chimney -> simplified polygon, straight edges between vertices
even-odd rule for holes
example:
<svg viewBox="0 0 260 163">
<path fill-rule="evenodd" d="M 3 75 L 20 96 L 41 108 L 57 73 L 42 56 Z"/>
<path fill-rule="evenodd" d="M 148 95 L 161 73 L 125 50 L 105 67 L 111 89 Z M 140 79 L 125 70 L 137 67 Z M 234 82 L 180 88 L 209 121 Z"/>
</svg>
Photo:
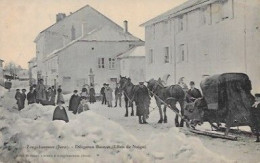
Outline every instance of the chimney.
<svg viewBox="0 0 260 163">
<path fill-rule="evenodd" d="M 124 22 L 124 32 L 127 33 L 128 33 L 128 21 L 126 19 Z"/>
<path fill-rule="evenodd" d="M 56 22 L 58 22 L 62 20 L 66 17 L 66 14 L 64 13 L 60 13 L 56 14 Z"/>
</svg>

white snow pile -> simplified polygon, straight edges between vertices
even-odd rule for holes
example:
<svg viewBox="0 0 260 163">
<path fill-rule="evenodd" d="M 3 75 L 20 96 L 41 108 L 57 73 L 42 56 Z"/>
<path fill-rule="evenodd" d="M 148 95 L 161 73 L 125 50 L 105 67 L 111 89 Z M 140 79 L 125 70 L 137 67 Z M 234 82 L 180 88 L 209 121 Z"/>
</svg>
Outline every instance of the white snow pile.
<svg viewBox="0 0 260 163">
<path fill-rule="evenodd" d="M 123 129 L 120 125 L 110 120 L 91 111 L 84 112 L 78 115 L 74 115 L 67 111 L 70 122 L 66 123 L 62 121 L 52 121 L 52 115 L 54 110 L 54 106 L 43 106 L 38 104 L 34 104 L 27 107 L 20 112 L 13 109 L 7 109 L 0 107 L 0 142 L 1 146 L 0 157 L 0 161 L 7 162 L 97 162 L 125 162 L 129 163 L 138 162 L 190 162 L 211 163 L 228 162 L 230 161 L 206 149 L 198 138 L 188 137 L 175 128 L 170 129 L 168 133 L 156 133 L 149 138 L 145 142 L 141 142 L 136 138 Z M 128 144 L 131 148 L 125 148 Z"/>
</svg>

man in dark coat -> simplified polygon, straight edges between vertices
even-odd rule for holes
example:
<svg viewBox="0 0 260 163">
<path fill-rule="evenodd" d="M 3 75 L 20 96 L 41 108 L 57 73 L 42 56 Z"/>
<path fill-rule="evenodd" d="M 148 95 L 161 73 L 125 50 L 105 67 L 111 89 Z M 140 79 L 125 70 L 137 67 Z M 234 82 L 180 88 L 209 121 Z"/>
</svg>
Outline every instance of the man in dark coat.
<svg viewBox="0 0 260 163">
<path fill-rule="evenodd" d="M 136 90 L 134 94 L 134 100 L 136 104 L 137 108 L 137 112 L 136 115 L 137 115 L 139 119 L 139 123 L 142 124 L 147 124 L 146 119 L 149 113 L 150 98 L 149 93 L 147 88 L 142 81 L 141 83 L 140 81 L 138 88 L 136 88 Z"/>
<path fill-rule="evenodd" d="M 121 108 L 121 104 L 122 92 L 119 88 L 119 84 L 117 82 L 115 90 L 115 107 L 117 107 L 117 103 L 119 102 L 119 105 Z"/>
<path fill-rule="evenodd" d="M 193 102 L 197 99 L 202 97 L 201 93 L 199 89 L 195 88 L 195 84 L 192 80 L 190 83 L 190 87 L 191 87 L 187 92 L 186 96 L 186 100 L 188 103 L 192 103 Z"/>
<path fill-rule="evenodd" d="M 96 101 L 95 94 L 95 90 L 93 84 L 91 84 L 91 86 L 89 90 L 89 102 L 91 103 L 95 103 Z"/>
<path fill-rule="evenodd" d="M 23 108 L 22 101 L 22 93 L 21 95 L 20 89 L 16 89 L 16 91 L 15 98 L 17 102 L 15 103 L 18 105 L 18 109 L 19 111 Z"/>
<path fill-rule="evenodd" d="M 50 104 L 55 106 L 55 100 L 56 94 L 56 90 L 54 86 L 52 86 L 51 89 L 51 97 Z"/>
<path fill-rule="evenodd" d="M 27 95 L 28 106 L 30 104 L 36 103 L 36 93 L 35 88 L 31 86 L 30 89 L 30 90 Z"/>
<path fill-rule="evenodd" d="M 58 103 L 58 105 L 55 109 L 53 115 L 53 121 L 56 120 L 62 120 L 66 122 L 70 122 L 69 121 L 65 108 L 61 105 L 64 104 L 64 101 L 58 101 L 57 105 Z"/>
<path fill-rule="evenodd" d="M 257 137 L 256 142 L 260 142 L 259 135 L 260 137 L 260 94 L 255 94 L 255 102 L 251 109 L 252 124 L 252 128 L 253 132 L 256 136 Z"/>
<path fill-rule="evenodd" d="M 78 91 L 76 90 L 74 90 L 74 93 L 71 97 L 69 103 L 69 111 L 73 111 L 74 114 L 76 114 L 78 106 L 79 106 L 80 102 L 80 96 L 78 95 Z"/>
<path fill-rule="evenodd" d="M 22 109 L 23 109 L 25 105 L 26 95 L 26 89 L 22 89 L 21 101 L 22 103 Z"/>
<path fill-rule="evenodd" d="M 102 104 L 105 104 L 106 105 L 107 100 L 106 102 L 105 89 L 106 83 L 104 83 L 102 88 L 101 89 L 100 93 L 102 97 Z"/>
</svg>

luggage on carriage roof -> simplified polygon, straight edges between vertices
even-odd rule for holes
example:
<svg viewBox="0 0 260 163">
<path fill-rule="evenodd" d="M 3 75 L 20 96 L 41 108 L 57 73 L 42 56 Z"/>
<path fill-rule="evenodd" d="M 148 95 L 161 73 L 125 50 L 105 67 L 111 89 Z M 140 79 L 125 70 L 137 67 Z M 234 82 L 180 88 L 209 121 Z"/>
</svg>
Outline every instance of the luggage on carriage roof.
<svg viewBox="0 0 260 163">
<path fill-rule="evenodd" d="M 232 121 L 231 124 L 234 126 L 246 124 L 250 123 L 250 109 L 253 103 L 254 99 L 251 93 L 250 94 L 251 88 L 251 82 L 246 74 L 240 73 L 226 73 L 222 74 L 211 76 L 202 81 L 200 85 L 209 110 L 216 110 L 220 118 L 226 115 L 231 116 L 228 119 Z"/>
</svg>

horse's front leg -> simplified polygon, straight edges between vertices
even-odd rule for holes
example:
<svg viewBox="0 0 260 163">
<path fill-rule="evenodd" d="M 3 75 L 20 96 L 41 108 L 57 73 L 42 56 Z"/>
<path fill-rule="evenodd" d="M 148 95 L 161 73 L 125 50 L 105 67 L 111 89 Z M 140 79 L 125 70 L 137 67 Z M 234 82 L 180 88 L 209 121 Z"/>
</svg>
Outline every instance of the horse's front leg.
<svg viewBox="0 0 260 163">
<path fill-rule="evenodd" d="M 179 101 L 179 102 L 181 109 L 181 115 L 184 116 L 184 100 L 183 100 Z M 184 120 L 185 119 L 181 118 L 180 127 L 183 127 L 184 125 Z"/>
<path fill-rule="evenodd" d="M 167 123 L 167 119 L 166 110 L 167 106 L 165 104 L 164 107 L 164 123 Z"/>
<path fill-rule="evenodd" d="M 130 105 L 132 109 L 131 114 L 131 116 L 135 116 L 134 115 L 133 102 L 130 102 Z"/>
<path fill-rule="evenodd" d="M 163 122 L 163 118 L 161 106 L 161 102 L 156 98 L 156 103 L 159 109 L 160 118 L 158 122 L 158 123 L 162 123 Z"/>
<path fill-rule="evenodd" d="M 126 110 L 125 117 L 128 117 L 128 99 L 129 98 L 125 97 L 125 106 Z"/>
</svg>

